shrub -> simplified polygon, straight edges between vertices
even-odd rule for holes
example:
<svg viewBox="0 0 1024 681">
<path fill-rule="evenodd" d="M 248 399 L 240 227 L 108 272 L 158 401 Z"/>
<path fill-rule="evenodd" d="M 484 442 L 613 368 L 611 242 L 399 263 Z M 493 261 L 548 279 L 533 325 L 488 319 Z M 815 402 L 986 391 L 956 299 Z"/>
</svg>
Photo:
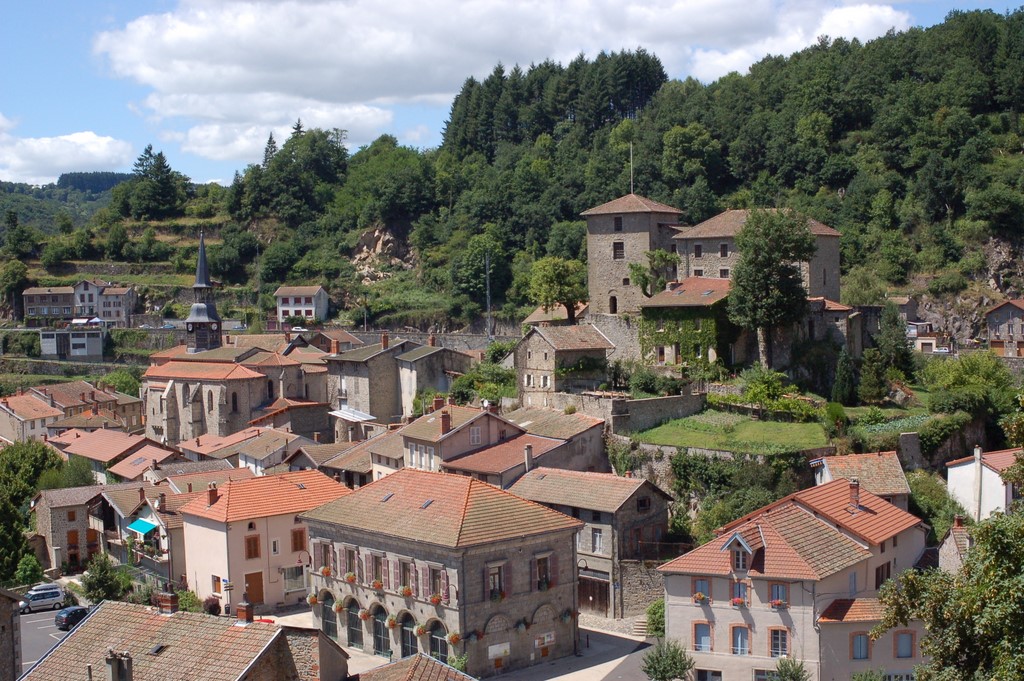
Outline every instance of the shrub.
<svg viewBox="0 0 1024 681">
<path fill-rule="evenodd" d="M 179 609 L 183 611 L 196 613 L 204 611 L 204 603 L 200 601 L 196 593 L 189 590 L 177 592 Z"/>
<path fill-rule="evenodd" d="M 37 558 L 32 554 L 25 554 L 19 561 L 14 576 L 15 581 L 20 585 L 32 585 L 43 579 L 43 570 Z"/>
<path fill-rule="evenodd" d="M 646 609 L 647 629 L 648 635 L 660 638 L 665 635 L 665 603 L 663 597 L 651 603 Z"/>
<path fill-rule="evenodd" d="M 932 454 L 950 437 L 965 427 L 972 419 L 970 414 L 963 412 L 957 412 L 952 414 L 936 417 L 924 424 L 919 432 L 922 454 L 928 456 Z"/>
<path fill-rule="evenodd" d="M 876 406 L 872 406 L 859 418 L 857 420 L 857 426 L 870 426 L 885 423 L 887 419 L 885 412 L 880 408 Z"/>
<path fill-rule="evenodd" d="M 987 398 L 983 386 L 969 385 L 958 388 L 938 391 L 932 394 L 929 403 L 929 411 L 936 414 L 949 414 L 962 411 L 974 414 L 983 414 L 987 406 Z"/>
<path fill-rule="evenodd" d="M 658 377 L 647 368 L 641 368 L 634 372 L 629 379 L 629 386 L 630 392 L 634 395 L 644 394 L 653 395 L 658 393 Z"/>
<path fill-rule="evenodd" d="M 565 407 L 563 411 L 565 415 L 570 415 L 575 414 L 577 410 L 575 406 L 571 404 L 570 404 Z"/>
<path fill-rule="evenodd" d="M 219 599 L 212 595 L 203 600 L 202 607 L 203 611 L 210 615 L 216 616 L 220 615 L 222 609 L 221 604 Z"/>
<path fill-rule="evenodd" d="M 941 274 L 928 283 L 928 292 L 934 296 L 938 297 L 947 294 L 955 294 L 965 290 L 968 286 L 968 282 L 965 276 L 961 272 L 952 271 Z"/>
<path fill-rule="evenodd" d="M 823 425 L 829 438 L 839 437 L 845 433 L 849 420 L 842 405 L 837 402 L 829 402 L 826 406 L 823 421 Z"/>
</svg>

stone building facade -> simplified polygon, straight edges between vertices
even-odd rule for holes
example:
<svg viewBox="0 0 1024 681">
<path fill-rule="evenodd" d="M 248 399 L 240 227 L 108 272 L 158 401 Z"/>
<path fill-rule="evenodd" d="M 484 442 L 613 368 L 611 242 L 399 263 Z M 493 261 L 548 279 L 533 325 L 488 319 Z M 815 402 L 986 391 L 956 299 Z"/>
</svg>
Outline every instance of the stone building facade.
<svg viewBox="0 0 1024 681">
<path fill-rule="evenodd" d="M 659 249 L 675 253 L 677 244 L 671 239 L 679 232 L 678 219 L 680 210 L 634 194 L 630 194 L 585 211 L 581 215 L 586 218 L 588 264 L 589 314 L 623 314 L 636 312 L 643 297 L 641 289 L 630 281 L 629 263 L 647 263 L 646 252 Z M 674 279 L 676 272 L 671 272 L 669 278 Z"/>
<path fill-rule="evenodd" d="M 0 681 L 14 681 L 19 678 L 22 672 L 21 657 L 21 640 L 20 621 L 18 605 L 20 597 L 17 593 L 4 589 L 0 589 Z"/>
<path fill-rule="evenodd" d="M 547 397 L 556 392 L 577 392 L 596 389 L 607 380 L 607 353 L 613 349 L 612 343 L 596 327 L 589 324 L 572 326 L 541 326 L 531 328 L 516 346 L 513 352 L 521 401 L 524 406 L 548 407 Z"/>
<path fill-rule="evenodd" d="M 328 367 L 327 386 L 331 407 L 336 410 L 346 407 L 371 416 L 380 423 L 390 423 L 399 420 L 402 412 L 398 356 L 417 348 L 418 344 L 404 340 L 391 341 L 386 331 L 381 334 L 381 342 L 326 357 Z"/>
</svg>

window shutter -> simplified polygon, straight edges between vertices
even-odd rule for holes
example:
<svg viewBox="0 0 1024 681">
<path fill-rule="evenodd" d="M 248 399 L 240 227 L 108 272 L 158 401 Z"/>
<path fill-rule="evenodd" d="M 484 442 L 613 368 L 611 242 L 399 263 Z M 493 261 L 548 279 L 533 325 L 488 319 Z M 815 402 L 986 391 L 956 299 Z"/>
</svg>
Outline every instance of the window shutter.
<svg viewBox="0 0 1024 681">
<path fill-rule="evenodd" d="M 382 581 L 385 589 L 391 589 L 391 561 L 385 557 L 382 561 Z"/>
<path fill-rule="evenodd" d="M 558 555 L 554 551 L 549 557 L 549 588 L 559 584 L 558 559 Z"/>
<path fill-rule="evenodd" d="M 339 550 L 341 569 L 341 573 L 348 573 L 351 569 L 348 563 L 348 551 L 343 547 Z"/>
<path fill-rule="evenodd" d="M 420 597 L 424 596 L 420 589 L 421 580 L 420 579 L 420 572 L 421 568 L 418 569 L 414 563 L 410 566 L 410 577 L 413 582 L 409 585 L 412 589 L 415 596 Z"/>
<path fill-rule="evenodd" d="M 401 564 L 399 560 L 392 560 L 392 582 L 396 590 L 401 586 L 406 586 L 401 584 Z"/>
<path fill-rule="evenodd" d="M 357 581 L 361 583 L 365 581 L 364 574 L 364 565 L 361 559 L 361 553 L 357 550 L 355 557 L 355 563 L 354 570 L 357 574 Z"/>
<path fill-rule="evenodd" d="M 514 592 L 514 586 L 511 568 L 511 562 L 506 562 L 502 568 L 502 589 L 509 598 Z"/>
<path fill-rule="evenodd" d="M 485 602 L 489 599 L 488 569 L 485 565 L 482 570 L 483 597 Z"/>
<path fill-rule="evenodd" d="M 421 595 L 428 598 L 431 594 L 431 590 L 432 586 L 430 580 L 429 567 L 425 566 L 420 566 L 419 571 Z"/>
<path fill-rule="evenodd" d="M 450 602 L 449 585 L 449 579 L 446 567 L 442 568 L 440 573 L 441 579 L 441 590 L 442 602 L 447 605 Z"/>
<path fill-rule="evenodd" d="M 373 578 L 373 569 L 372 556 L 368 554 L 365 557 L 365 582 L 368 583 L 372 582 Z"/>
<path fill-rule="evenodd" d="M 537 588 L 538 578 L 539 580 L 537 559 L 531 559 L 530 564 L 531 572 L 529 590 L 533 591 Z"/>
</svg>

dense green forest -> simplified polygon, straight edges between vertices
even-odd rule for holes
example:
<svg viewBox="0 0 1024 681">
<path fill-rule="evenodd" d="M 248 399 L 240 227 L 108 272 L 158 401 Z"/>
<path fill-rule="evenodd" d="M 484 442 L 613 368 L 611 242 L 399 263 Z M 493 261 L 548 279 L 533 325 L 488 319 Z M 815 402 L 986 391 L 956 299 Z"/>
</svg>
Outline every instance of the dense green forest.
<svg viewBox="0 0 1024 681">
<path fill-rule="evenodd" d="M 343 130 L 307 129 L 298 121 L 286 140 L 268 139 L 263 160 L 237 172 L 230 188 L 193 185 L 148 147 L 128 180 L 96 193 L 103 183 L 124 179 L 76 176 L 44 189 L 0 184 L 0 210 L 39 232 L 32 256 L 51 248 L 47 268 L 75 258 L 168 260 L 187 272 L 190 246 L 171 247 L 157 239 L 161 234 L 208 229 L 224 239 L 211 249 L 215 274 L 228 283 L 268 293 L 281 282 L 320 282 L 328 287 L 340 308 L 381 325 L 425 326 L 450 320 L 465 324 L 478 316 L 485 301 L 484 254 L 490 254 L 492 294 L 504 317 L 514 319 L 530 306 L 529 277 L 533 262 L 543 257 L 586 258 L 580 211 L 629 192 L 631 173 L 636 192 L 682 209 L 682 223 L 693 224 L 729 207 L 791 206 L 842 231 L 845 302 L 875 303 L 888 288 L 947 296 L 986 288 L 992 278 L 1000 289 L 985 295 L 1021 294 L 1024 283 L 1015 271 L 992 277 L 983 247 L 1001 241 L 1017 247 L 1024 218 L 1024 10 L 1006 15 L 979 11 L 951 13 L 942 25 L 890 34 L 867 43 L 827 38 L 793 56 L 767 56 L 745 75 L 731 74 L 710 84 L 669 79 L 658 58 L 642 49 L 510 68 L 499 64 L 483 81 L 469 78 L 455 98 L 439 149 L 405 148 L 387 134 L 350 154 Z M 146 235 L 152 238 L 143 250 L 133 237 Z"/>
</svg>

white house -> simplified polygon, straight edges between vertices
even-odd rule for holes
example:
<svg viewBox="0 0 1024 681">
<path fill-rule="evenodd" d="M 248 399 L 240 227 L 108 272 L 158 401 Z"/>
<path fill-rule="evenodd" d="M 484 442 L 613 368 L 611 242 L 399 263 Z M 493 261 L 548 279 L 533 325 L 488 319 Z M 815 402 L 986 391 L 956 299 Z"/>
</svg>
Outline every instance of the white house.
<svg viewBox="0 0 1024 681">
<path fill-rule="evenodd" d="M 982 453 L 981 446 L 976 446 L 972 456 L 947 462 L 947 484 L 949 493 L 967 510 L 970 517 L 977 521 L 984 520 L 997 511 L 1007 511 L 1012 503 L 1021 496 L 1016 486 L 1003 481 L 1001 474 L 1015 463 L 1017 454 L 1021 452 L 1020 448 Z"/>
<path fill-rule="evenodd" d="M 326 290 L 321 286 L 282 286 L 276 290 L 275 295 L 277 306 L 277 319 L 279 323 L 284 321 L 289 317 L 303 317 L 310 321 L 327 319 L 329 311 L 329 299 Z"/>
</svg>

